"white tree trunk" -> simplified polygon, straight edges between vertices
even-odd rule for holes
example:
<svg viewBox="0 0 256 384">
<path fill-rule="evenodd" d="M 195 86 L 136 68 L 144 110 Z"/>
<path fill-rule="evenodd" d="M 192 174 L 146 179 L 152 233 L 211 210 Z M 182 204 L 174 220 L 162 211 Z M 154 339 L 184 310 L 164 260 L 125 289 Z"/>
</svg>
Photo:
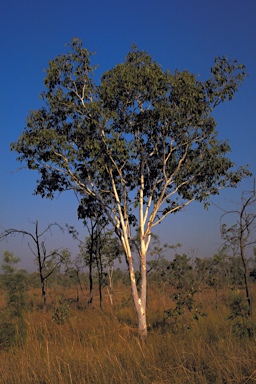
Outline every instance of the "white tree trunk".
<svg viewBox="0 0 256 384">
<path fill-rule="evenodd" d="M 134 272 L 133 260 L 132 256 L 129 242 L 128 238 L 123 238 L 123 243 L 129 267 L 129 271 L 132 293 L 134 302 L 138 320 L 138 327 L 140 335 L 144 339 L 147 335 L 147 331 L 146 308 L 146 292 L 147 288 L 146 279 L 146 253 L 140 256 L 140 263 L 141 265 L 140 270 L 141 276 L 140 293 L 139 295 L 138 288 L 136 283 L 135 270 Z"/>
</svg>

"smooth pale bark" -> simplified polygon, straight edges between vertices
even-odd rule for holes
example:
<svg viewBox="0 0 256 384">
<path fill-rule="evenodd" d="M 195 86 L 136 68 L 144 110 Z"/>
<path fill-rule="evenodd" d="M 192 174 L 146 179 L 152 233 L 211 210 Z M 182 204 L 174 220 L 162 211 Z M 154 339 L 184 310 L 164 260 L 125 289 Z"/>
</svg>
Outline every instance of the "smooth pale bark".
<svg viewBox="0 0 256 384">
<path fill-rule="evenodd" d="M 143 338 L 147 336 L 147 331 L 146 308 L 146 292 L 147 288 L 146 279 L 146 254 L 140 256 L 140 261 L 141 265 L 140 267 L 141 277 L 140 294 L 139 296 L 138 288 L 136 283 L 136 279 L 131 250 L 127 234 L 121 238 L 124 249 L 126 254 L 127 262 L 128 262 L 130 279 L 132 294 L 134 302 L 138 320 L 138 327 L 140 335 Z"/>
<path fill-rule="evenodd" d="M 145 337 L 147 334 L 147 326 L 146 315 L 147 295 L 147 285 L 146 264 L 146 254 L 142 255 L 141 256 L 141 296 L 139 300 L 139 312 L 138 316 L 139 324 L 139 331 L 142 337 Z"/>
</svg>

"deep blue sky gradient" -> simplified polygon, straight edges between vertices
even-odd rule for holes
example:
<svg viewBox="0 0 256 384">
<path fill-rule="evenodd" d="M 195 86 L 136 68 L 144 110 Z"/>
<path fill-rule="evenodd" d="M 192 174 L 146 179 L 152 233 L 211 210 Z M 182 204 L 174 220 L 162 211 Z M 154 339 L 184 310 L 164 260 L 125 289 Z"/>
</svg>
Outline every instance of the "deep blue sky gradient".
<svg viewBox="0 0 256 384">
<path fill-rule="evenodd" d="M 62 225 L 68 223 L 78 228 L 81 236 L 85 236 L 85 230 L 76 217 L 77 201 L 72 193 L 65 193 L 52 201 L 44 200 L 39 196 L 33 196 L 37 174 L 25 169 L 16 171 L 21 165 L 15 161 L 17 155 L 9 150 L 10 142 L 17 140 L 26 124 L 27 113 L 42 106 L 39 95 L 44 89 L 43 81 L 49 60 L 66 51 L 65 44 L 71 41 L 73 37 L 80 37 L 89 51 L 95 51 L 94 62 L 99 64 L 95 79 L 100 79 L 101 74 L 124 60 L 133 43 L 137 44 L 139 48 L 148 51 L 157 62 L 170 71 L 186 69 L 197 75 L 203 80 L 207 78 L 215 56 L 223 54 L 246 65 L 248 76 L 232 102 L 223 104 L 214 114 L 218 122 L 219 138 L 229 140 L 232 150 L 231 157 L 237 165 L 249 164 L 252 172 L 256 175 L 255 159 L 256 125 L 256 87 L 256 0 L 250 0 L 150 0 L 70 1 L 2 0 L 0 28 L 1 35 L 0 78 L 0 165 L 0 226 L 5 228 L 14 227 L 33 231 L 33 225 L 28 222 L 38 219 L 43 230 L 49 223 L 56 222 Z M 174 244 L 178 242 L 183 244 L 182 251 L 195 256 L 210 256 L 217 251 L 221 243 L 219 232 L 219 221 L 221 213 L 214 205 L 207 212 L 197 203 L 188 207 L 184 212 L 167 218 L 156 230 L 163 242 Z M 12 239 L 0 244 L 0 255 L 5 248 L 11 251 L 24 260 L 25 267 L 30 268 L 32 258 L 25 239 Z M 225 208 L 231 207 L 230 201 L 238 201 L 242 190 L 251 188 L 250 180 L 244 180 L 239 189 L 222 191 L 218 198 L 214 198 L 213 202 Z M 71 238 L 54 231 L 53 236 L 48 238 L 48 247 L 53 248 L 64 245 L 76 252 L 76 247 Z"/>
</svg>

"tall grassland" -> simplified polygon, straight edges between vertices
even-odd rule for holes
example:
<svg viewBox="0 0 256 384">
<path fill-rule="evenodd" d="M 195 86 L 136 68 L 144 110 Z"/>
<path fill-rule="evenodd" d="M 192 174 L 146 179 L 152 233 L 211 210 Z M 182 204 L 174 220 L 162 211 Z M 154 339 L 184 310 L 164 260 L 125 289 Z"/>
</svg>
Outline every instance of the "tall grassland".
<svg viewBox="0 0 256 384">
<path fill-rule="evenodd" d="M 214 291 L 208 288 L 202 291 L 197 299 L 206 315 L 197 320 L 190 318 L 190 327 L 183 326 L 190 314 L 188 313 L 180 317 L 180 327 L 174 332 L 165 316 L 165 311 L 173 305 L 168 290 L 151 285 L 148 294 L 148 313 L 149 335 L 145 342 L 141 340 L 137 332 L 136 316 L 128 287 L 120 285 L 114 297 L 114 304 L 112 308 L 105 290 L 104 307 L 100 311 L 96 297 L 93 308 L 86 305 L 86 297 L 78 306 L 70 300 L 64 303 L 69 315 L 59 322 L 54 317 L 59 304 L 58 299 L 60 292 L 51 292 L 49 305 L 46 311 L 40 309 L 40 297 L 37 291 L 29 291 L 30 305 L 25 318 L 28 333 L 21 344 L 0 349 L 0 384 L 127 384 L 158 384 L 162 383 L 181 384 L 222 384 L 256 383 L 256 339 L 234 335 L 232 321 L 228 319 L 229 313 L 227 289 L 220 292 L 217 306 Z M 64 295 L 69 298 L 75 297 L 75 291 L 71 290 Z"/>
</svg>

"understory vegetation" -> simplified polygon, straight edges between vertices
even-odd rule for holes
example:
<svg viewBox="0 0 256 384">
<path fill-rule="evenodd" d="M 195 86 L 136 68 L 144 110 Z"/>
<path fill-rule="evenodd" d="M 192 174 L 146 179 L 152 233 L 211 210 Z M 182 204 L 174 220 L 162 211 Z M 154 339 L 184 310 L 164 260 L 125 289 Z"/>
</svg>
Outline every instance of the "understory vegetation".
<svg viewBox="0 0 256 384">
<path fill-rule="evenodd" d="M 101 303 L 97 288 L 97 274 L 94 279 L 95 286 L 93 301 L 89 303 L 88 277 L 85 273 L 80 276 L 81 285 L 77 285 L 73 275 L 66 275 L 57 270 L 47 283 L 48 302 L 46 308 L 43 303 L 37 274 L 5 267 L 1 280 L 0 382 L 4 384 L 68 384 L 163 383 L 183 384 L 224 383 L 252 383 L 256 381 L 255 363 L 256 359 L 255 327 L 256 321 L 254 313 L 249 317 L 241 272 L 238 261 L 235 263 L 218 254 L 208 259 L 197 259 L 192 262 L 186 255 L 176 255 L 172 261 L 161 260 L 148 275 L 148 335 L 146 340 L 141 339 L 138 331 L 135 312 L 127 273 L 119 269 L 113 270 L 111 292 L 107 279 L 102 291 Z M 249 277 L 253 304 L 256 296 L 256 285 L 253 277 Z M 13 261 L 10 254 L 6 254 L 7 264 Z M 15 312 L 12 306 L 13 299 L 18 310 Z M 7 307 L 13 309 L 6 312 Z"/>
</svg>

